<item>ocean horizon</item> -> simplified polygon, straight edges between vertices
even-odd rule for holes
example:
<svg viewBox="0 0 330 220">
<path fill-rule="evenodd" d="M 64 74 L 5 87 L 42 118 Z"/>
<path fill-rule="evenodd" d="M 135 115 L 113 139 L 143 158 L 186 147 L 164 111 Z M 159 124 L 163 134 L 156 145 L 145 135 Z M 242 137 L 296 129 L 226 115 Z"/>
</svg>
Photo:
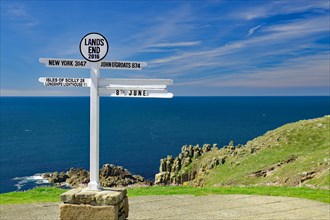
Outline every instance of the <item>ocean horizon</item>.
<svg viewBox="0 0 330 220">
<path fill-rule="evenodd" d="M 169 155 L 175 156 L 179 154 L 183 145 L 212 144 L 217 143 L 220 148 L 233 140 L 235 144 L 244 144 L 248 141 L 282 125 L 300 120 L 320 117 L 330 114 L 330 96 L 182 96 L 171 99 L 153 99 L 117 98 L 100 97 L 100 166 L 107 163 L 123 166 L 133 174 L 141 175 L 152 181 L 159 168 L 159 160 Z M 71 167 L 89 169 L 89 96 L 76 96 L 66 97 L 58 96 L 56 97 L 0 97 L 1 128 L 0 145 L 1 152 L 0 165 L 0 193 L 28 189 L 47 183 L 40 177 L 40 173 L 59 171 L 68 171 Z"/>
</svg>

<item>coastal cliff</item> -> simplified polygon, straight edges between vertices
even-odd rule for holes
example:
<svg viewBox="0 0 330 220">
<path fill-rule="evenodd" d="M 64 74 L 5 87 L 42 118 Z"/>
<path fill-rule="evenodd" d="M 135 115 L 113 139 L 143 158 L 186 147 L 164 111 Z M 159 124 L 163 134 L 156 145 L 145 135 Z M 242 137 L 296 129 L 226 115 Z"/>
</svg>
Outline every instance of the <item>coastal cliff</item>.
<svg viewBox="0 0 330 220">
<path fill-rule="evenodd" d="M 183 146 L 180 153 L 177 157 L 169 156 L 160 160 L 160 165 L 159 172 L 155 177 L 155 184 L 160 185 L 181 185 L 204 186 L 251 186 L 262 185 L 289 186 L 293 187 L 300 186 L 315 188 L 330 189 L 330 116 L 325 116 L 321 118 L 300 121 L 293 123 L 287 124 L 250 141 L 243 145 L 236 145 L 231 141 L 228 145 L 218 148 L 217 144 L 204 144 L 203 147 L 188 145 Z"/>
<path fill-rule="evenodd" d="M 229 156 L 238 154 L 238 149 L 241 148 L 241 145 L 234 146 L 232 140 L 228 145 L 223 147 L 219 149 L 217 144 L 204 144 L 203 147 L 190 145 L 184 145 L 181 150 L 178 156 L 174 158 L 170 155 L 160 160 L 160 164 L 159 173 L 155 177 L 155 185 L 179 185 L 186 184 L 192 181 L 199 181 L 197 185 L 201 186 L 203 185 L 202 181 L 205 174 L 214 168 L 218 166 L 226 163 L 226 160 Z M 249 152 L 253 153 L 256 152 L 257 148 L 255 148 Z M 248 153 L 247 149 L 239 153 Z"/>
<path fill-rule="evenodd" d="M 208 161 L 202 166 L 200 170 L 191 169 L 191 165 L 193 160 L 197 160 L 208 152 L 213 151 L 219 150 L 216 143 L 211 146 L 211 144 L 204 144 L 202 148 L 197 145 L 196 146 L 190 145 L 184 145 L 181 150 L 181 152 L 178 156 L 174 158 L 170 155 L 165 158 L 160 160 L 160 164 L 159 173 L 155 177 L 155 184 L 160 185 L 181 184 L 193 180 L 202 172 L 208 169 L 211 169 L 220 164 L 225 163 L 225 157 L 215 157 Z"/>
</svg>

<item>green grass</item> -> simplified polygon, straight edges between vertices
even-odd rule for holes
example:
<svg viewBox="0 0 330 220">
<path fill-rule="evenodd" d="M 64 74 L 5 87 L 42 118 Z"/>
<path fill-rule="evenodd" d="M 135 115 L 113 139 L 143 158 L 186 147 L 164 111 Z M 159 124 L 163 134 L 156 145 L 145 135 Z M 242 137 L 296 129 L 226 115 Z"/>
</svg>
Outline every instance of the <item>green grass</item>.
<svg viewBox="0 0 330 220">
<path fill-rule="evenodd" d="M 247 187 L 201 187 L 179 186 L 153 186 L 151 187 L 146 187 L 132 188 L 128 189 L 128 196 L 132 197 L 136 196 L 155 195 L 181 195 L 186 194 L 198 196 L 207 195 L 235 194 L 255 195 L 274 196 L 279 196 L 301 198 L 314 200 L 327 203 L 330 203 L 330 191 L 328 190 L 315 189 L 305 188 L 277 187 L 269 186 Z"/>
<path fill-rule="evenodd" d="M 12 192 L 0 194 L 0 205 L 9 204 L 26 204 L 32 203 L 53 202 L 59 202 L 60 200 L 60 195 L 65 192 L 67 191 L 67 190 L 54 187 L 42 187 L 38 188 L 35 188 L 31 190 L 26 191 Z"/>
<path fill-rule="evenodd" d="M 300 198 L 309 199 L 327 203 L 330 203 L 330 191 L 326 190 L 303 188 L 275 187 L 221 187 L 216 188 L 214 187 L 203 187 L 169 186 L 154 186 L 150 187 L 146 187 L 128 188 L 128 197 L 155 195 L 183 195 L 185 194 L 198 196 L 207 195 L 236 194 L 255 195 L 276 196 L 280 196 Z M 53 187 L 42 187 L 22 192 L 13 192 L 1 194 L 0 195 L 1 200 L 0 205 L 13 204 L 27 204 L 31 203 L 54 202 L 60 202 L 60 194 L 64 193 L 66 190 Z"/>
</svg>

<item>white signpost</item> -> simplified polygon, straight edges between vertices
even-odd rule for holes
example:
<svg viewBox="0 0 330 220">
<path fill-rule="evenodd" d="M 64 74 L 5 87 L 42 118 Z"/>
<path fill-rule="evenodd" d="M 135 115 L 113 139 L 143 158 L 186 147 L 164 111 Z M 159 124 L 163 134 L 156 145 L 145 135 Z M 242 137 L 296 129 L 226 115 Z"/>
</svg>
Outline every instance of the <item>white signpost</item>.
<svg viewBox="0 0 330 220">
<path fill-rule="evenodd" d="M 72 59 L 68 59 L 48 58 L 40 58 L 39 60 L 40 62 L 45 64 L 47 68 L 48 67 L 52 67 L 73 68 L 88 68 L 90 69 L 92 67 L 92 63 L 88 61 L 84 60 Z M 101 61 L 99 67 L 99 69 L 112 69 L 133 70 L 142 70 L 142 68 L 147 66 L 147 62 L 126 61 Z"/>
<path fill-rule="evenodd" d="M 84 36 L 80 42 L 80 51 L 82 55 L 86 60 L 49 58 L 40 58 L 39 61 L 48 67 L 69 68 L 87 68 L 91 69 L 90 74 L 90 78 L 71 78 L 49 77 L 42 77 L 38 79 L 46 86 L 75 87 L 90 87 L 90 181 L 88 185 L 88 190 L 99 190 L 99 96 L 127 97 L 150 98 L 172 98 L 173 94 L 167 92 L 167 86 L 173 84 L 173 81 L 169 79 L 130 79 L 100 78 L 100 69 L 136 70 L 141 70 L 148 65 L 146 62 L 127 61 L 102 61 L 107 54 L 109 49 L 109 45 L 107 40 L 102 34 L 92 32 Z"/>
<path fill-rule="evenodd" d="M 42 77 L 38 80 L 44 84 L 44 86 L 55 86 L 72 87 L 90 87 L 91 82 L 89 78 L 67 78 L 49 77 Z"/>
<path fill-rule="evenodd" d="M 100 95 L 108 96 L 123 97 L 131 97 L 154 98 L 172 98 L 173 94 L 167 92 L 167 86 L 173 84 L 173 80 L 163 79 L 107 79 L 99 79 L 99 91 Z"/>
</svg>

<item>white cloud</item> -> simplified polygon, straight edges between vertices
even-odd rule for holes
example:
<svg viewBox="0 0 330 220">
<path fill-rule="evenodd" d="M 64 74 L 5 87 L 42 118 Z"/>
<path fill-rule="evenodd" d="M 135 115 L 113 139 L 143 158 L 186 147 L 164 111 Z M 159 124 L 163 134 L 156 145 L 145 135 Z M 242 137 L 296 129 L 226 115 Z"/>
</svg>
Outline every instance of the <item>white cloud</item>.
<svg viewBox="0 0 330 220">
<path fill-rule="evenodd" d="M 288 61 L 280 65 L 273 67 L 266 67 L 253 70 L 246 70 L 236 74 L 221 74 L 214 76 L 207 76 L 203 79 L 201 79 L 180 83 L 180 85 L 191 85 L 211 87 L 236 87 L 265 88 L 288 88 L 303 87 L 307 88 L 320 87 L 330 87 L 329 53 L 323 53 L 325 54 L 302 57 Z"/>
<path fill-rule="evenodd" d="M 13 19 L 24 18 L 29 17 L 25 6 L 21 4 L 16 4 L 18 3 L 14 4 L 8 5 L 6 9 L 5 10 L 5 16 L 10 17 L 8 18 Z"/>
<path fill-rule="evenodd" d="M 149 24 L 144 24 L 146 21 L 145 17 L 141 18 L 144 21 L 141 21 L 141 29 L 128 37 L 124 36 L 122 41 L 118 42 L 119 46 L 118 48 L 113 48 L 114 53 L 113 51 L 112 55 L 117 59 L 126 59 L 126 57 L 131 57 L 141 52 L 148 52 L 148 50 L 161 49 L 165 50 L 166 49 L 169 51 L 174 49 L 170 47 L 189 47 L 197 45 L 201 42 L 197 41 L 182 41 L 176 43 L 177 39 L 182 39 L 182 36 L 188 35 L 187 36 L 191 35 L 193 28 L 193 22 L 195 17 L 188 5 L 183 6 L 171 9 L 171 10 L 158 14 L 151 19 L 146 22 Z M 164 51 L 157 51 L 160 52 L 166 52 Z"/>
<path fill-rule="evenodd" d="M 156 65 L 180 65 L 180 67 L 186 66 L 188 72 L 192 67 L 201 66 L 205 66 L 209 63 L 218 63 L 217 66 L 222 67 L 232 63 L 239 65 L 248 61 L 252 64 L 254 59 L 260 59 L 267 56 L 287 55 L 298 50 L 313 48 L 318 49 L 316 45 L 310 43 L 315 41 L 319 36 L 320 32 L 328 33 L 329 29 L 327 16 L 322 16 L 324 17 L 313 18 L 306 20 L 299 20 L 284 24 L 269 26 L 264 28 L 257 37 L 234 41 L 224 45 L 214 48 L 204 48 L 202 51 L 199 47 L 194 50 L 178 53 L 150 61 L 151 64 Z M 250 34 L 262 26 L 258 25 L 250 29 Z M 254 52 L 250 53 L 252 49 Z M 177 68 L 174 69 L 179 72 Z"/>
<path fill-rule="evenodd" d="M 157 43 L 149 46 L 152 47 L 186 47 L 195 46 L 201 43 L 201 41 L 188 41 L 186 42 L 179 42 L 163 43 Z"/>
<path fill-rule="evenodd" d="M 262 24 L 260 25 L 258 25 L 253 27 L 248 30 L 248 34 L 247 37 L 251 36 L 252 35 L 259 29 L 264 25 Z"/>
<path fill-rule="evenodd" d="M 178 49 L 171 49 L 165 48 L 167 49 L 154 48 L 150 48 L 152 49 L 144 49 L 138 52 L 156 53 L 165 52 L 176 52 L 180 50 Z"/>
<path fill-rule="evenodd" d="M 304 36 L 305 34 L 321 32 L 328 32 L 330 28 L 329 23 L 330 23 L 329 19 L 329 15 L 325 16 L 322 16 L 314 18 L 309 19 L 299 20 L 293 22 L 282 24 L 270 26 L 263 29 L 264 32 L 277 32 L 283 34 L 283 33 L 289 35 L 295 35 L 300 34 L 298 35 Z"/>
<path fill-rule="evenodd" d="M 249 8 L 244 7 L 243 9 L 239 9 L 230 17 L 241 18 L 246 20 L 250 20 L 269 17 L 277 15 L 286 14 L 299 13 L 304 12 L 310 10 L 329 10 L 329 0 L 314 0 L 312 1 L 264 1 L 265 4 L 256 4 Z"/>
<path fill-rule="evenodd" d="M 3 17 L 0 19 L 7 19 L 12 22 L 15 26 L 19 26 L 19 28 L 23 28 L 24 30 L 28 30 L 38 25 L 39 25 L 40 21 L 35 18 L 32 13 L 31 14 L 25 4 L 21 3 L 12 3 L 14 4 L 9 3 L 7 6 L 6 4 L 3 10 L 4 10 Z"/>
</svg>

